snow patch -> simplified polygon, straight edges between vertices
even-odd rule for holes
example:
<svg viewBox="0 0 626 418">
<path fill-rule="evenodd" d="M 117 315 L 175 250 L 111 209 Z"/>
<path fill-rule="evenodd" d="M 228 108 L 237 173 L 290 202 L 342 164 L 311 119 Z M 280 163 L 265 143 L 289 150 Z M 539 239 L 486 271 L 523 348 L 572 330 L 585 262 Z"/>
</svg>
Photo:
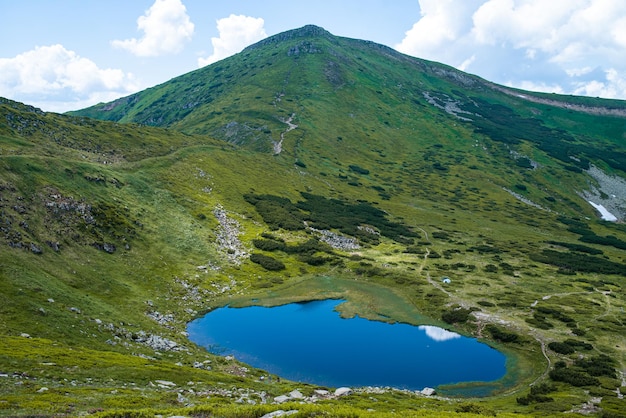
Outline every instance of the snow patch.
<svg viewBox="0 0 626 418">
<path fill-rule="evenodd" d="M 615 222 L 619 219 L 618 218 L 606 209 L 603 205 L 594 203 L 595 202 L 589 201 L 587 202 L 592 205 L 601 215 L 601 219 L 608 221 Z"/>
</svg>

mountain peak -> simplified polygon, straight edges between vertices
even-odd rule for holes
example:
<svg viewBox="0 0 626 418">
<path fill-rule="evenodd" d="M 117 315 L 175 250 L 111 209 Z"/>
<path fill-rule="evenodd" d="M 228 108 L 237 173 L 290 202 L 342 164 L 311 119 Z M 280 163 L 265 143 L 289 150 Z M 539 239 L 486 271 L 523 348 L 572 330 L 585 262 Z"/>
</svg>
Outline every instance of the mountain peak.
<svg viewBox="0 0 626 418">
<path fill-rule="evenodd" d="M 249 51 L 261 47 L 272 44 L 300 38 L 315 38 L 322 37 L 330 39 L 335 37 L 323 28 L 315 25 L 305 25 L 303 27 L 287 31 L 271 36 L 252 45 L 244 49 L 244 51 Z"/>
</svg>

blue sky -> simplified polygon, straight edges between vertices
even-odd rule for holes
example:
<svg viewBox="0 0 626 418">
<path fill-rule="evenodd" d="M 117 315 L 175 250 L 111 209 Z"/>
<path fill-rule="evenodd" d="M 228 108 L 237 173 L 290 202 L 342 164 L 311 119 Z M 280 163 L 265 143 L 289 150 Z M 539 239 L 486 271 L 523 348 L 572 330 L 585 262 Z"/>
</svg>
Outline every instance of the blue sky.
<svg viewBox="0 0 626 418">
<path fill-rule="evenodd" d="M 292 0 L 53 0 L 0 0 L 0 92 L 0 96 L 28 103 L 49 111 L 61 112 L 115 99 L 152 86 L 238 52 L 246 46 L 268 36 L 309 24 L 321 26 L 336 35 L 369 40 L 387 45 L 409 55 L 441 62 L 501 84 L 533 90 L 626 99 L 626 0 L 319 0 L 312 2 Z"/>
</svg>

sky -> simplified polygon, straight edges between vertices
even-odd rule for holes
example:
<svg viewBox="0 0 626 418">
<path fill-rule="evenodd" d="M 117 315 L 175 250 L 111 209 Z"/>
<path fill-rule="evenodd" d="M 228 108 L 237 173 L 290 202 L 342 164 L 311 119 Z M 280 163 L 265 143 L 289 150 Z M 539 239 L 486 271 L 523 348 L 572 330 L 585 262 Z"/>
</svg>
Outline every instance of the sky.
<svg viewBox="0 0 626 418">
<path fill-rule="evenodd" d="M 0 96 L 33 105 L 46 111 L 63 112 L 113 100 L 153 86 L 240 52 L 245 47 L 269 36 L 309 24 L 319 25 L 334 35 L 374 41 L 415 57 L 441 62 L 500 84 L 528 90 L 609 98 L 626 99 L 626 0 L 318 0 L 314 1 L 282 0 L 0 0 Z"/>
</svg>

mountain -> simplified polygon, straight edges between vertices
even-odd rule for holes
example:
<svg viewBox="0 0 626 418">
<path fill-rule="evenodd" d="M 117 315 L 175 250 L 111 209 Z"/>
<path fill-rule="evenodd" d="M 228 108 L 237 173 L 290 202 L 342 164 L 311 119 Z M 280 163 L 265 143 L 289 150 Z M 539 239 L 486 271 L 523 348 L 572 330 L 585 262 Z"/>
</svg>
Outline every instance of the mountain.
<svg viewBox="0 0 626 418">
<path fill-rule="evenodd" d="M 312 25 L 267 38 L 236 55 L 131 96 L 60 116 L 5 99 L 0 99 L 0 288 L 6 301 L 0 308 L 0 383 L 3 393 L 0 414 L 138 415 L 259 416 L 288 406 L 260 402 L 299 388 L 309 396 L 315 387 L 285 380 L 268 385 L 263 371 L 207 352 L 186 340 L 185 324 L 202 312 L 221 306 L 273 305 L 332 297 L 349 301 L 339 307 L 345 316 L 441 326 L 483 339 L 510 356 L 507 377 L 493 384 L 440 387 L 438 391 L 454 400 L 431 398 L 390 390 L 373 395 L 364 392 L 323 403 L 292 406 L 303 416 L 387 416 L 395 410 L 407 415 L 453 416 L 458 413 L 544 415 L 586 410 L 607 414 L 623 413 L 619 392 L 626 359 L 625 319 L 626 233 L 626 103 L 622 101 L 533 93 L 500 86 L 441 64 L 413 58 L 372 42 L 337 37 Z M 488 397 L 457 400 L 461 394 L 489 393 Z"/>
</svg>

